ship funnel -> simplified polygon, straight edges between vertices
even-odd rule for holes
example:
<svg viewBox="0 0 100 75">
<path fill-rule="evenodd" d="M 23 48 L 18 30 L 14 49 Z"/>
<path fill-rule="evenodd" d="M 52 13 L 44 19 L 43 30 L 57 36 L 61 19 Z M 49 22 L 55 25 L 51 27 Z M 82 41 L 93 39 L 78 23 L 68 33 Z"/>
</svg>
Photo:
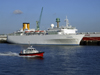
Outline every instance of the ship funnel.
<svg viewBox="0 0 100 75">
<path fill-rule="evenodd" d="M 27 29 L 30 30 L 30 25 L 31 24 L 27 23 Z"/>
<path fill-rule="evenodd" d="M 23 23 L 23 30 L 26 29 L 30 30 L 30 24 L 28 23 Z"/>
<path fill-rule="evenodd" d="M 60 20 L 59 18 L 56 18 L 57 26 L 57 28 L 59 28 L 59 24 Z"/>
</svg>

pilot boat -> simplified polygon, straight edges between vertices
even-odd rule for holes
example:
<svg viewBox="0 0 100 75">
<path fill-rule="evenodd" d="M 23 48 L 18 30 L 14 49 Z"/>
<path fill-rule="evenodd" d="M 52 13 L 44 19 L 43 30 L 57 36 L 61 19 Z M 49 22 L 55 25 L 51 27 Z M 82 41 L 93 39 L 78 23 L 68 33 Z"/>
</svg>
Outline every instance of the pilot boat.
<svg viewBox="0 0 100 75">
<path fill-rule="evenodd" d="M 26 49 L 25 49 L 19 53 L 19 56 L 32 57 L 43 57 L 44 52 L 41 52 L 37 50 L 31 46 L 29 47 Z"/>
</svg>

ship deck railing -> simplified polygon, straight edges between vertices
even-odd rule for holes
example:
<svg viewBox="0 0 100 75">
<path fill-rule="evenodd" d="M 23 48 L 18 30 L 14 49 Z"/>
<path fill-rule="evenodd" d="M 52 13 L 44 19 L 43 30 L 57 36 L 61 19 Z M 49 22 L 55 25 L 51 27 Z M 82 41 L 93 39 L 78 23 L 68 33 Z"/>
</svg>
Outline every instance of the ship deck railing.
<svg viewBox="0 0 100 75">
<path fill-rule="evenodd" d="M 100 32 L 79 32 L 76 34 L 100 34 Z"/>
</svg>

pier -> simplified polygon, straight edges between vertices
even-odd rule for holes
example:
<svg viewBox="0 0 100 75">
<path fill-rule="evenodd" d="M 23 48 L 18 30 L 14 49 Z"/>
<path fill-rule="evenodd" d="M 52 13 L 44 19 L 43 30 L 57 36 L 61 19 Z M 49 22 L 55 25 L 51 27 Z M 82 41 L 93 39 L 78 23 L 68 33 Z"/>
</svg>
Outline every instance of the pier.
<svg viewBox="0 0 100 75">
<path fill-rule="evenodd" d="M 80 45 L 93 45 L 100 46 L 100 41 L 96 40 L 89 40 L 85 41 L 83 39 L 80 43 Z"/>
<path fill-rule="evenodd" d="M 83 37 L 83 39 L 81 40 L 80 45 L 97 45 L 97 46 L 100 46 L 100 32 L 85 32 L 85 33 L 83 33 L 84 34 L 86 35 Z M 82 34 L 82 33 L 81 34 Z"/>
<path fill-rule="evenodd" d="M 0 37 L 0 43 L 7 43 L 7 35 L 3 34 L 1 34 Z"/>
</svg>

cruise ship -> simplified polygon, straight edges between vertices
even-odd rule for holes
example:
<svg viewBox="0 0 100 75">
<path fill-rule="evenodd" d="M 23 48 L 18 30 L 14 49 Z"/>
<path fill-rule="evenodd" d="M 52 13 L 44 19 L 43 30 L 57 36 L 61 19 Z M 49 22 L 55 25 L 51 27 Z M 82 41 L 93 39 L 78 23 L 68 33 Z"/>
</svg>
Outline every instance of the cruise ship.
<svg viewBox="0 0 100 75">
<path fill-rule="evenodd" d="M 40 45 L 79 45 L 80 43 L 80 42 L 84 36 L 84 34 L 77 34 L 77 30 L 78 31 L 75 27 L 70 26 L 68 20 L 66 16 L 65 22 L 66 20 L 66 25 L 64 26 L 59 27 L 59 25 L 60 19 L 58 18 L 56 18 L 57 26 L 54 26 L 54 24 L 51 24 L 51 28 L 50 28 L 46 30 L 40 30 L 39 28 L 35 29 L 30 29 L 30 24 L 28 23 L 23 23 L 23 29 L 21 30 L 8 35 L 7 38 L 7 42 L 17 44 L 25 44 Z"/>
</svg>

